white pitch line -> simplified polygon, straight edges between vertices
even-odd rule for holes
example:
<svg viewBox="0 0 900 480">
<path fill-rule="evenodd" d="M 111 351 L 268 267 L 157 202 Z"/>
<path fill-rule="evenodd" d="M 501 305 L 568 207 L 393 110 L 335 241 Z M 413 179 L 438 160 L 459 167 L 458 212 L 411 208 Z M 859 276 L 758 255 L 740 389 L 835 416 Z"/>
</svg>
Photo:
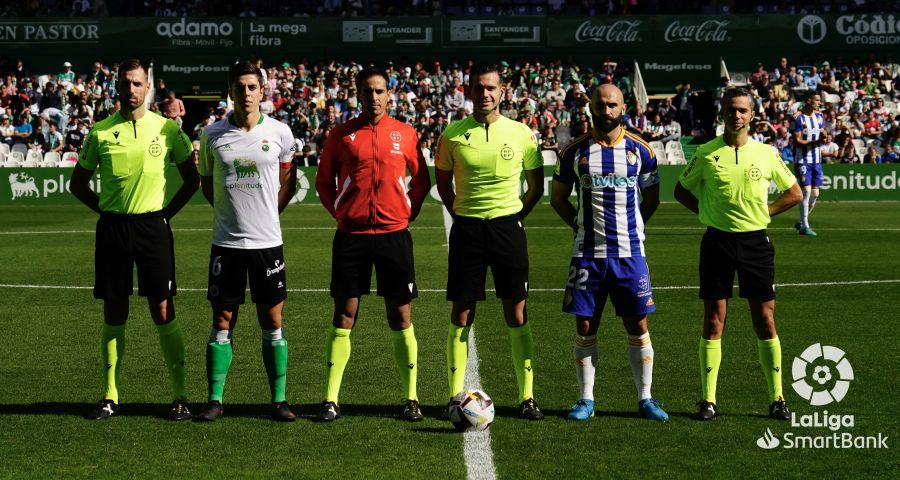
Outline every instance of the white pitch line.
<svg viewBox="0 0 900 480">
<path fill-rule="evenodd" d="M 795 283 L 776 284 L 776 288 L 799 287 L 836 286 L 880 284 L 900 283 L 900 279 L 885 279 L 883 280 L 864 280 L 821 282 Z M 91 290 L 93 286 L 77 286 L 18 284 L 0 284 L 0 288 L 45 289 L 60 289 Z M 698 289 L 698 286 L 683 286 L 654 286 L 653 290 L 681 290 Z M 307 293 L 324 293 L 330 290 L 326 288 L 318 289 L 303 288 L 299 289 L 286 289 L 290 292 Z M 564 292 L 563 288 L 529 288 L 529 292 Z M 179 287 L 178 291 L 197 292 L 205 292 L 207 288 L 185 288 Z M 418 292 L 431 293 L 445 293 L 446 289 L 419 289 Z M 466 383 L 470 384 L 468 373 L 470 369 L 467 367 Z M 477 358 L 477 353 L 470 353 L 470 358 Z M 473 342 L 474 334 L 470 333 L 470 342 Z M 480 388 L 480 382 L 477 387 L 472 384 L 476 388 Z M 474 332 L 474 329 L 469 331 Z"/>
<path fill-rule="evenodd" d="M 0 231 L 0 235 L 44 235 L 75 234 L 95 234 L 96 230 L 51 230 L 49 231 Z M 853 228 L 835 227 L 821 230 L 837 232 L 849 231 L 860 232 L 900 232 L 900 228 Z M 688 227 L 647 227 L 646 231 L 704 231 L 704 226 L 690 226 Z M 282 227 L 282 231 L 333 231 L 335 227 L 329 226 L 327 227 Z M 529 226 L 527 230 L 572 230 L 567 226 Z M 173 232 L 210 232 L 212 228 L 172 228 Z M 409 230 L 432 230 L 443 229 L 446 227 L 414 226 Z M 775 227 L 767 229 L 771 231 L 794 231 L 794 227 Z"/>
<path fill-rule="evenodd" d="M 467 473 L 467 480 L 496 480 L 496 470 L 493 460 L 490 435 L 490 429 L 482 431 L 470 431 L 464 433 L 464 457 Z M 479 365 L 474 324 L 469 333 L 467 363 L 464 382 L 467 388 L 482 389 L 479 372 Z M 447 245 L 449 245 L 450 230 L 453 223 L 453 219 L 446 208 L 442 208 L 445 233 Z"/>
</svg>

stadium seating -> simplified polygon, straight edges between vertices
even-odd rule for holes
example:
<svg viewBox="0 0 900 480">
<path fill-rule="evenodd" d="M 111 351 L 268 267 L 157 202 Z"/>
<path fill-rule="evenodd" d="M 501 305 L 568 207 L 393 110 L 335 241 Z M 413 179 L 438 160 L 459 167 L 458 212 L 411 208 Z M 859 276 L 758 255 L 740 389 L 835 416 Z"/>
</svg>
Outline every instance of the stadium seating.
<svg viewBox="0 0 900 480">
<path fill-rule="evenodd" d="M 78 155 L 74 152 L 65 152 L 62 156 L 58 166 L 62 168 L 70 168 L 74 167 L 78 160 Z"/>
<path fill-rule="evenodd" d="M 865 146 L 865 142 L 862 139 L 858 138 L 854 138 L 850 141 L 854 146 L 854 148 L 858 150 L 858 149 L 863 148 L 863 150 Z"/>
<path fill-rule="evenodd" d="M 14 152 L 18 152 L 22 154 L 23 160 L 27 153 L 28 149 L 27 145 L 20 143 L 18 143 L 13 145 L 11 151 Z"/>
<path fill-rule="evenodd" d="M 3 155 L 9 154 L 11 150 L 9 145 L 5 143 L 0 143 L 0 153 L 5 154 Z"/>
<path fill-rule="evenodd" d="M 25 163 L 30 165 L 31 163 L 35 166 L 39 165 L 43 161 L 43 157 L 41 153 L 37 151 L 29 149 L 26 154 L 25 159 Z"/>
<path fill-rule="evenodd" d="M 652 141 L 648 143 L 654 152 L 657 158 L 657 163 L 663 165 L 667 164 L 667 157 L 663 143 L 658 141 Z"/>
<path fill-rule="evenodd" d="M 59 163 L 61 158 L 59 152 L 48 152 L 44 154 L 43 160 L 40 165 L 42 167 L 57 167 Z"/>
<path fill-rule="evenodd" d="M 7 157 L 4 165 L 7 167 L 20 167 L 25 162 L 25 158 L 23 153 L 18 151 L 12 151 Z"/>
</svg>

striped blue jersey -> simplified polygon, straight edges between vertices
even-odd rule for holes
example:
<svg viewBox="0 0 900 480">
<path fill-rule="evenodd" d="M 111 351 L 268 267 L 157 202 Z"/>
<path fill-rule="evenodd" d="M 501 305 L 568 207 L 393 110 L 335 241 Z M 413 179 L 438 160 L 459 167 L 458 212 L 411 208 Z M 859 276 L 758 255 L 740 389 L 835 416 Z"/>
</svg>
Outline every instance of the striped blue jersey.
<svg viewBox="0 0 900 480">
<path fill-rule="evenodd" d="M 825 118 L 820 112 L 814 112 L 811 116 L 801 113 L 795 118 L 793 131 L 795 134 L 799 132 L 804 140 L 819 140 L 821 135 L 824 131 Z M 819 146 L 800 145 L 795 143 L 793 148 L 794 158 L 794 162 L 798 164 L 821 164 L 821 154 Z"/>
<path fill-rule="evenodd" d="M 566 145 L 559 154 L 554 179 L 571 187 L 577 184 L 578 205 L 576 219 L 576 231 L 572 257 L 595 258 L 619 258 L 644 256 L 644 223 L 640 213 L 640 191 L 659 183 L 657 160 L 651 147 L 638 136 L 623 129 L 618 139 L 609 147 L 597 143 L 589 133 L 579 136 Z"/>
</svg>

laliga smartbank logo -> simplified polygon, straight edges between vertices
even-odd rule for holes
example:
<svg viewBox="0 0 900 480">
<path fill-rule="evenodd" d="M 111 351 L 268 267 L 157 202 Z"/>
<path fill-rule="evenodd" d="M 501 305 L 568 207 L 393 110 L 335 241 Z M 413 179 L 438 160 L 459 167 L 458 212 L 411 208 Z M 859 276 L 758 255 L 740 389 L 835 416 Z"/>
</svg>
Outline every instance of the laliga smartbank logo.
<svg viewBox="0 0 900 480">
<path fill-rule="evenodd" d="M 770 450 L 780 447 L 784 449 L 887 449 L 888 436 L 878 433 L 874 435 L 858 435 L 852 432 L 841 430 L 855 428 L 855 416 L 829 413 L 828 410 L 799 415 L 792 412 L 789 425 L 791 429 L 828 429 L 824 434 L 789 431 L 779 437 L 769 428 L 755 441 L 759 448 Z M 840 402 L 847 394 L 854 375 L 852 367 L 844 351 L 836 347 L 817 343 L 806 348 L 801 355 L 795 358 L 792 365 L 793 389 L 800 396 L 810 402 L 811 406 L 822 406 Z"/>
<path fill-rule="evenodd" d="M 847 394 L 850 384 L 854 377 L 852 366 L 845 357 L 845 352 L 838 348 L 817 343 L 807 348 L 800 356 L 795 358 L 792 365 L 793 388 L 796 393 L 810 402 L 811 406 L 822 406 L 841 401 Z"/>
</svg>

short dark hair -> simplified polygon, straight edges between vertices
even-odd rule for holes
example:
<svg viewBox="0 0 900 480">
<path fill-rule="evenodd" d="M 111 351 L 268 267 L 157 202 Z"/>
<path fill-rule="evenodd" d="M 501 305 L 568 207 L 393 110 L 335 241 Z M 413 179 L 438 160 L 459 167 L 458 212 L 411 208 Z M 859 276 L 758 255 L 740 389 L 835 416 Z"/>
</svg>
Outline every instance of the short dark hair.
<svg viewBox="0 0 900 480">
<path fill-rule="evenodd" d="M 471 68 L 470 73 L 470 79 L 476 77 L 484 75 L 490 73 L 497 73 L 499 77 L 499 68 L 497 64 L 491 63 L 477 63 Z"/>
<path fill-rule="evenodd" d="M 119 66 L 118 72 L 123 75 L 129 71 L 140 69 L 149 77 L 147 68 L 143 64 L 140 59 L 135 58 L 131 58 L 122 62 Z"/>
<path fill-rule="evenodd" d="M 242 75 L 255 75 L 257 78 L 261 86 L 263 86 L 263 75 L 261 70 L 253 62 L 246 60 L 236 62 L 230 69 L 229 74 L 229 89 Z"/>
<path fill-rule="evenodd" d="M 362 92 L 364 86 L 368 79 L 374 76 L 379 76 L 384 79 L 386 85 L 390 84 L 389 83 L 389 79 L 386 73 L 382 70 L 377 69 L 371 66 L 370 66 L 363 69 L 356 75 L 354 84 L 356 88 L 357 92 Z"/>
<path fill-rule="evenodd" d="M 729 100 L 733 98 L 740 97 L 746 97 L 750 99 L 752 104 L 752 96 L 749 90 L 743 87 L 730 87 L 725 89 L 723 93 L 722 100 L 723 105 Z"/>
</svg>

